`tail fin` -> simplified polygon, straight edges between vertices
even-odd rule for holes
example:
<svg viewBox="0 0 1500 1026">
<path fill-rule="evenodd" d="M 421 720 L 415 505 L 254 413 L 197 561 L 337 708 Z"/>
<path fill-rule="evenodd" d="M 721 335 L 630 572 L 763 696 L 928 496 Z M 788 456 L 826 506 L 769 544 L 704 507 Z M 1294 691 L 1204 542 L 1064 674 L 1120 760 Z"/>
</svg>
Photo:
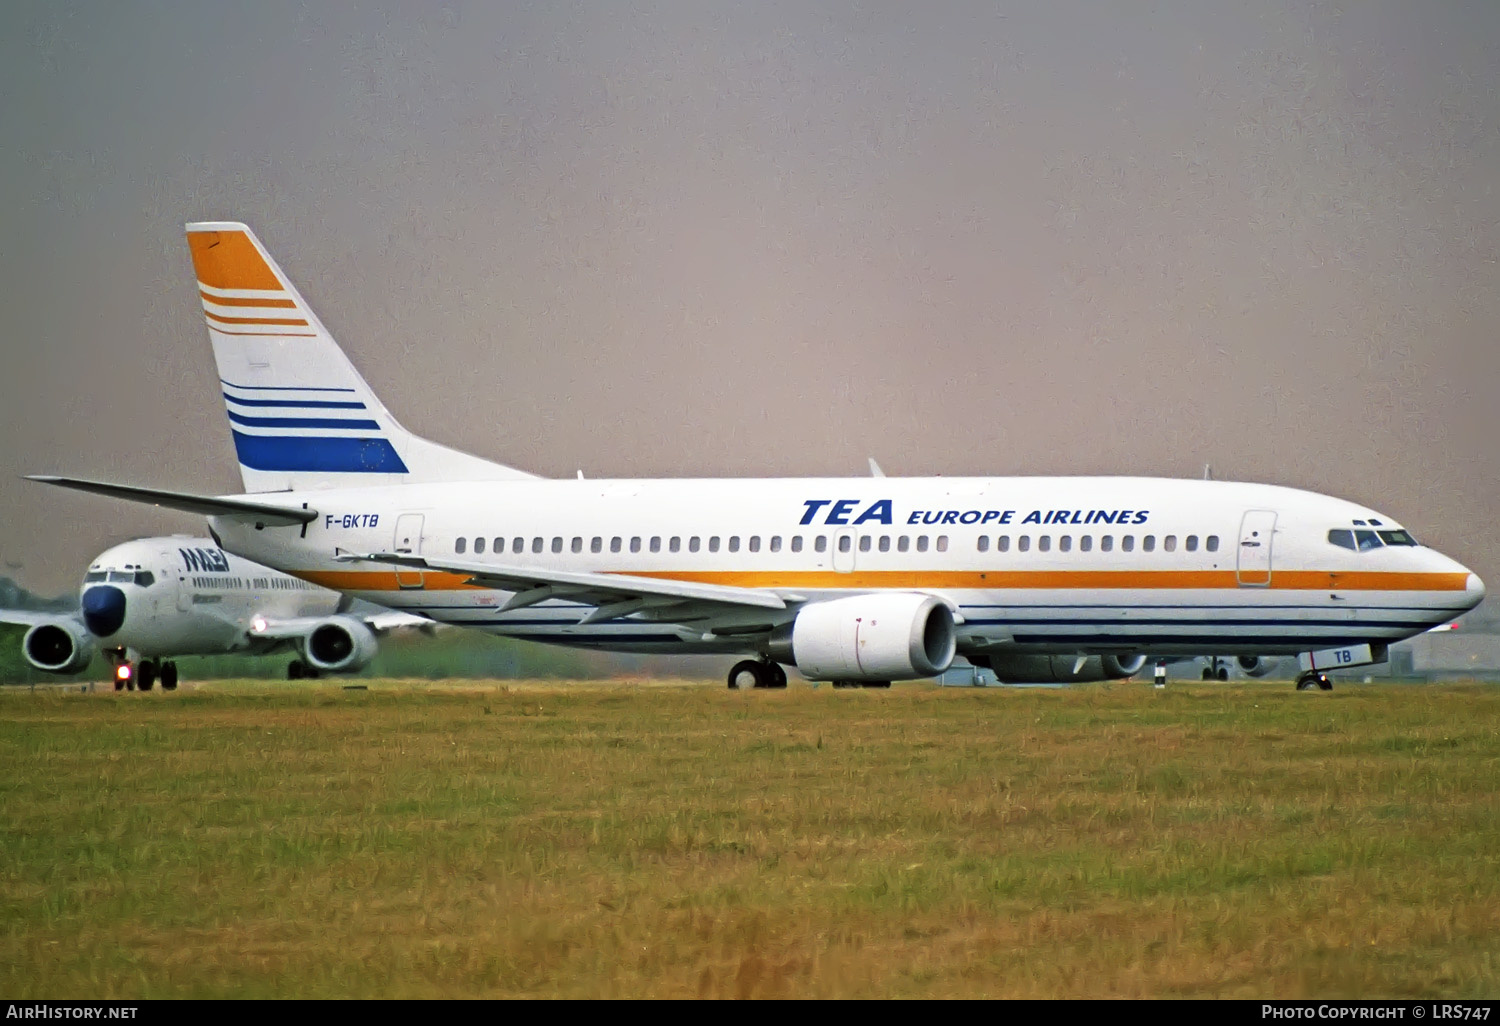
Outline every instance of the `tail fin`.
<svg viewBox="0 0 1500 1026">
<path fill-rule="evenodd" d="M 256 492 L 372 484 L 529 478 L 533 475 L 450 449 L 409 433 L 391 416 L 247 225 L 231 222 L 188 223 L 187 236 L 245 489 Z"/>
</svg>

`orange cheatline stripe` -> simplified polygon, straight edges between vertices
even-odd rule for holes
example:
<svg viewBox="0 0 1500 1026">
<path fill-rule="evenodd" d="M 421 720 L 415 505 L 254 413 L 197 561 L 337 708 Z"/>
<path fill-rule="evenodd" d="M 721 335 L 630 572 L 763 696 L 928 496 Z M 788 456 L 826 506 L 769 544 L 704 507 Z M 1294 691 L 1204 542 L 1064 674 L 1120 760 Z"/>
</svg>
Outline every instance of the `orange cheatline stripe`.
<svg viewBox="0 0 1500 1026">
<path fill-rule="evenodd" d="M 315 333 L 257 332 L 250 332 L 230 331 L 212 324 L 209 324 L 210 330 L 224 335 L 275 338 L 293 338 L 300 337 L 313 338 L 317 337 Z"/>
<path fill-rule="evenodd" d="M 198 281 L 214 288 L 278 290 L 284 288 L 246 234 L 241 231 L 190 231 L 187 236 Z"/>
<path fill-rule="evenodd" d="M 290 299 L 270 298 L 221 297 L 200 290 L 200 296 L 207 302 L 223 306 L 261 307 L 270 308 L 296 308 L 296 302 Z"/>
<path fill-rule="evenodd" d="M 216 315 L 205 310 L 205 316 L 211 320 L 221 323 L 245 325 L 256 324 L 264 325 L 309 326 L 307 320 L 300 318 L 247 318 L 227 317 Z"/>
<path fill-rule="evenodd" d="M 898 589 L 1083 589 L 1112 590 L 1187 589 L 1239 590 L 1240 586 L 1233 571 L 962 571 L 768 572 L 705 571 L 701 572 L 627 572 L 655 579 L 756 588 Z M 1464 591 L 1468 574 L 1461 573 L 1276 571 L 1271 587 L 1290 590 L 1398 591 Z M 392 591 L 400 589 L 395 571 L 311 570 L 296 572 L 299 577 L 336 590 Z M 405 570 L 409 580 L 423 574 L 427 590 L 497 590 L 465 583 L 469 575 L 445 572 Z"/>
</svg>

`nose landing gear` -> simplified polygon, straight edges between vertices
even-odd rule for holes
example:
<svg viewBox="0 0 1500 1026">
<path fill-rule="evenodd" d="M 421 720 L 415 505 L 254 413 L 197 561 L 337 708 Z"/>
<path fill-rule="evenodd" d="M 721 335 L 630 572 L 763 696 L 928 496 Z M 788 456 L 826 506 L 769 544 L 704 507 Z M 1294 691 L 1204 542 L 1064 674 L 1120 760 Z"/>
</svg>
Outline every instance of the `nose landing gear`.
<svg viewBox="0 0 1500 1026">
<path fill-rule="evenodd" d="M 1297 691 L 1310 690 L 1315 688 L 1325 691 L 1332 690 L 1333 685 L 1326 675 L 1317 671 L 1306 671 L 1298 676 L 1295 683 L 1295 687 Z"/>
</svg>

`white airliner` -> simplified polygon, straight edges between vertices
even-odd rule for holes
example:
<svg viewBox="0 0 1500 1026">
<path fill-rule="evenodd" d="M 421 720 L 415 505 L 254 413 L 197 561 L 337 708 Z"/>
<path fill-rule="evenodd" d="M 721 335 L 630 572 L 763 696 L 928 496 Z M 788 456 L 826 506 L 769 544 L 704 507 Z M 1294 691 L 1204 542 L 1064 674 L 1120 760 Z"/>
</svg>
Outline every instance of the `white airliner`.
<svg viewBox="0 0 1500 1026">
<path fill-rule="evenodd" d="M 740 654 L 729 685 L 784 686 L 788 664 L 810 679 L 873 686 L 939 674 L 958 653 L 1007 680 L 1097 680 L 1133 676 L 1150 656 L 1301 654 L 1301 688 L 1325 683 L 1321 670 L 1381 661 L 1390 642 L 1417 634 L 1480 603 L 1484 585 L 1467 567 L 1419 543 L 1391 517 L 1349 501 L 1273 485 L 1123 477 L 897 478 L 722 480 L 548 480 L 446 448 L 407 432 L 387 411 L 256 237 L 241 223 L 198 223 L 186 229 L 245 490 L 240 496 L 213 497 L 54 477 L 50 483 L 206 514 L 221 546 L 317 584 L 444 622 L 524 639 L 621 651 Z"/>
<path fill-rule="evenodd" d="M 299 654 L 287 668 L 290 679 L 357 671 L 368 664 L 378 649 L 375 633 L 396 627 L 432 623 L 427 619 L 353 603 L 352 598 L 226 552 L 210 539 L 178 536 L 138 539 L 108 549 L 96 558 L 84 576 L 78 614 L 66 615 L 0 610 L 0 621 L 30 626 L 22 641 L 23 656 L 35 669 L 62 674 L 81 672 L 100 649 L 115 669 L 115 688 L 151 690 L 158 678 L 165 690 L 175 689 L 179 680 L 175 657 L 232 653 L 261 654 L 290 648 Z"/>
</svg>

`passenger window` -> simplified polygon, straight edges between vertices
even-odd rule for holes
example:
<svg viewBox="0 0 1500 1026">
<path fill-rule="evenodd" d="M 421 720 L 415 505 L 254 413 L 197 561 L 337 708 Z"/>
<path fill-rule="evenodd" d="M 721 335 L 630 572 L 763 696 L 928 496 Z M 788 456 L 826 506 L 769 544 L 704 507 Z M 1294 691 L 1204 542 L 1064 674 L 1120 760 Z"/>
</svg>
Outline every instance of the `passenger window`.
<svg viewBox="0 0 1500 1026">
<path fill-rule="evenodd" d="M 670 538 L 669 545 L 669 551 L 675 553 L 680 551 L 681 545 L 681 540 L 680 536 L 674 536 Z"/>
<path fill-rule="evenodd" d="M 1142 550 L 1146 552 L 1152 552 L 1155 548 L 1155 537 L 1152 535 L 1146 535 L 1142 541 Z"/>
<path fill-rule="evenodd" d="M 985 535 L 980 535 L 977 540 L 977 551 L 982 552 L 988 551 L 989 547 L 989 537 Z"/>
<path fill-rule="evenodd" d="M 658 553 L 661 549 L 661 540 L 660 536 L 651 536 L 649 544 L 649 550 L 653 553 Z"/>
<path fill-rule="evenodd" d="M 708 543 L 708 550 L 711 552 L 718 552 L 720 548 L 720 538 L 717 536 L 710 536 Z"/>
<path fill-rule="evenodd" d="M 517 537 L 512 540 L 512 552 L 517 554 L 524 553 L 525 549 L 525 540 L 521 537 Z"/>
<path fill-rule="evenodd" d="M 1062 552 L 1067 552 L 1071 551 L 1071 536 L 1065 536 L 1067 535 L 1059 537 L 1059 550 Z"/>
<path fill-rule="evenodd" d="M 455 542 L 455 552 L 458 554 L 464 554 L 466 551 L 467 543 L 467 539 L 463 537 L 458 537 Z"/>
<path fill-rule="evenodd" d="M 1186 537 L 1185 547 L 1188 552 L 1197 551 L 1199 539 L 1197 535 L 1190 535 Z"/>
<path fill-rule="evenodd" d="M 1018 551 L 1026 552 L 1030 550 L 1030 540 L 1029 536 L 1023 535 L 1018 537 L 1017 548 L 1018 546 Z"/>
<path fill-rule="evenodd" d="M 928 547 L 928 536 L 924 535 L 920 535 L 916 537 L 916 551 L 921 552 L 927 551 Z"/>
<path fill-rule="evenodd" d="M 898 552 L 907 552 L 910 548 L 910 537 L 904 535 L 897 538 L 897 548 Z"/>
<path fill-rule="evenodd" d="M 948 536 L 944 535 L 939 535 L 936 540 L 936 550 L 942 552 L 947 551 L 948 547 Z"/>
<path fill-rule="evenodd" d="M 872 547 L 872 536 L 868 535 L 862 535 L 859 540 L 859 550 L 862 552 L 870 552 Z"/>
<path fill-rule="evenodd" d="M 1209 536 L 1206 541 L 1206 549 L 1210 552 L 1214 552 L 1218 550 L 1219 546 L 1219 540 L 1218 536 Z"/>
<path fill-rule="evenodd" d="M 1051 540 L 1049 535 L 1043 535 L 1038 538 L 1038 550 L 1042 552 L 1050 551 L 1051 545 Z"/>
<path fill-rule="evenodd" d="M 793 552 L 801 552 L 803 548 L 803 541 L 802 536 L 791 536 L 790 549 Z"/>
<path fill-rule="evenodd" d="M 1088 552 L 1092 550 L 1093 544 L 1093 540 L 1091 536 L 1081 536 L 1079 540 L 1079 549 L 1083 552 Z"/>
<path fill-rule="evenodd" d="M 632 536 L 630 541 L 629 550 L 632 553 L 640 553 L 642 546 L 642 538 L 638 536 Z"/>
<path fill-rule="evenodd" d="M 880 552 L 889 552 L 891 547 L 891 537 L 882 535 L 884 536 L 880 536 L 878 548 Z"/>
<path fill-rule="evenodd" d="M 819 553 L 827 551 L 827 537 L 819 535 L 814 539 L 814 550 Z"/>
<path fill-rule="evenodd" d="M 1365 530 L 1355 531 L 1355 537 L 1358 548 L 1358 550 L 1362 552 L 1381 547 L 1381 542 L 1374 531 Z"/>
<path fill-rule="evenodd" d="M 603 549 L 603 541 L 602 537 L 596 536 L 591 539 L 590 546 L 590 553 L 600 553 Z"/>
<path fill-rule="evenodd" d="M 740 540 L 739 536 L 730 536 L 728 540 L 728 551 L 732 553 L 739 551 L 740 545 Z"/>
<path fill-rule="evenodd" d="M 576 554 L 583 552 L 583 539 L 579 536 L 574 536 L 571 541 L 571 552 Z"/>
<path fill-rule="evenodd" d="M 482 554 L 485 552 L 486 544 L 486 540 L 481 537 L 474 539 L 474 546 L 473 550 L 475 554 Z"/>
<path fill-rule="evenodd" d="M 564 546 L 564 542 L 562 537 L 558 536 L 554 536 L 551 543 L 551 551 L 554 553 L 562 553 Z"/>
<path fill-rule="evenodd" d="M 690 536 L 688 543 L 688 550 L 695 553 L 700 550 L 701 540 L 699 536 Z"/>
<path fill-rule="evenodd" d="M 503 537 L 497 537 L 493 539 L 492 553 L 503 553 L 505 540 Z"/>
<path fill-rule="evenodd" d="M 619 553 L 622 548 L 622 538 L 619 536 L 612 536 L 610 543 L 610 553 Z"/>
<path fill-rule="evenodd" d="M 781 536 L 772 536 L 769 541 L 769 551 L 774 552 L 780 552 L 782 545 L 782 541 Z"/>
<path fill-rule="evenodd" d="M 748 540 L 748 551 L 752 552 L 758 552 L 760 549 L 760 536 L 751 536 Z"/>
<path fill-rule="evenodd" d="M 1164 537 L 1163 542 L 1164 551 L 1171 552 L 1176 550 L 1177 539 L 1175 535 L 1169 535 Z"/>
<path fill-rule="evenodd" d="M 1121 550 L 1125 552 L 1131 552 L 1134 548 L 1134 537 L 1130 535 L 1122 536 L 1121 543 Z"/>
<path fill-rule="evenodd" d="M 846 553 L 852 551 L 852 537 L 847 534 L 843 534 L 838 537 L 838 551 Z"/>
<path fill-rule="evenodd" d="M 996 547 L 999 552 L 1008 552 L 1010 548 L 1010 540 L 1009 536 L 1000 536 L 997 538 Z"/>
</svg>

